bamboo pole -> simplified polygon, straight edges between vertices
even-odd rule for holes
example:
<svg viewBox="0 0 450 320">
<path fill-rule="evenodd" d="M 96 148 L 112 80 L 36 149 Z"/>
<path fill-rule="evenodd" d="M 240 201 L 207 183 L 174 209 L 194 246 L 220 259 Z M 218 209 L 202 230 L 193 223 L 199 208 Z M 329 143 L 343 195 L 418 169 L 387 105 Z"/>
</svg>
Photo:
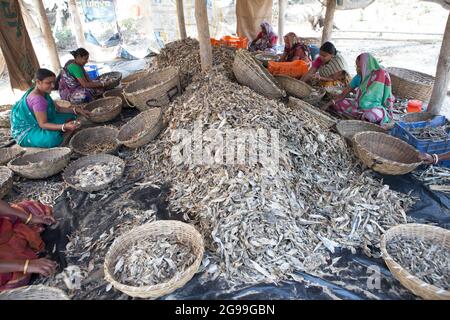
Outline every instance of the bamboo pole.
<svg viewBox="0 0 450 320">
<path fill-rule="evenodd" d="M 197 27 L 200 46 L 200 55 L 201 61 L 202 71 L 208 71 L 212 66 L 212 50 L 210 40 L 210 36 L 208 19 L 207 15 L 206 0 L 195 0 L 195 15 Z"/>
<path fill-rule="evenodd" d="M 338 0 L 327 0 L 326 11 L 324 25 L 322 36 L 322 44 L 326 42 L 331 40 L 331 37 L 333 28 L 334 16 L 336 9 L 336 1 Z"/>
<path fill-rule="evenodd" d="M 83 28 L 79 14 L 76 3 L 76 0 L 70 0 L 68 1 L 70 16 L 71 14 L 71 18 L 73 29 L 75 34 L 76 42 L 78 47 L 86 47 L 86 43 Z"/>
<path fill-rule="evenodd" d="M 287 1 L 285 0 L 279 0 L 279 10 L 278 29 L 278 36 L 279 44 L 282 45 L 284 44 L 284 32 L 285 18 L 285 14 L 287 5 Z"/>
<path fill-rule="evenodd" d="M 183 0 L 176 0 L 176 4 L 177 10 L 178 21 L 180 36 L 181 39 L 186 39 L 187 36 L 186 31 L 184 13 L 183 4 Z"/>
</svg>

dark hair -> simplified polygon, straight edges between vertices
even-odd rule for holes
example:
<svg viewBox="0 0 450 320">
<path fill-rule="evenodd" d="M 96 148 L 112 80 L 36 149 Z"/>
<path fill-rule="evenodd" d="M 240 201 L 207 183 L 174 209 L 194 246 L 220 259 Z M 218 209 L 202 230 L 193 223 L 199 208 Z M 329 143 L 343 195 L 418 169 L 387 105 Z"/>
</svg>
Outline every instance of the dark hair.
<svg viewBox="0 0 450 320">
<path fill-rule="evenodd" d="M 330 42 L 326 42 L 320 47 L 320 51 L 323 51 L 328 53 L 332 55 L 336 55 L 337 53 L 337 51 L 334 45 Z"/>
<path fill-rule="evenodd" d="M 46 78 L 52 77 L 56 77 L 55 73 L 50 70 L 42 68 L 41 68 L 37 70 L 35 74 L 35 80 L 39 80 L 41 81 L 45 79 Z"/>
<path fill-rule="evenodd" d="M 80 57 L 84 57 L 89 55 L 89 52 L 85 49 L 83 48 L 79 48 L 73 51 L 70 51 L 70 54 L 75 58 L 79 56 Z"/>
</svg>

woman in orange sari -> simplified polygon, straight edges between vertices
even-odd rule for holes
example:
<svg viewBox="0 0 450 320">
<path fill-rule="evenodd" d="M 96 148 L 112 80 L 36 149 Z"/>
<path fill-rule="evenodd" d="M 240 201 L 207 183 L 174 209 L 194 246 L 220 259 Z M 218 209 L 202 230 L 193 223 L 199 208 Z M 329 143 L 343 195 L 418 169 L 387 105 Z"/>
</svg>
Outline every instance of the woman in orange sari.
<svg viewBox="0 0 450 320">
<path fill-rule="evenodd" d="M 39 235 L 44 229 L 44 225 L 50 225 L 56 222 L 52 215 L 52 208 L 44 205 L 36 201 L 23 201 L 17 204 L 10 205 L 0 199 L 0 291 L 11 289 L 27 285 L 30 279 L 32 272 L 46 276 L 52 275 L 56 268 L 56 263 L 52 261 L 38 256 L 44 249 L 44 243 Z"/>
</svg>

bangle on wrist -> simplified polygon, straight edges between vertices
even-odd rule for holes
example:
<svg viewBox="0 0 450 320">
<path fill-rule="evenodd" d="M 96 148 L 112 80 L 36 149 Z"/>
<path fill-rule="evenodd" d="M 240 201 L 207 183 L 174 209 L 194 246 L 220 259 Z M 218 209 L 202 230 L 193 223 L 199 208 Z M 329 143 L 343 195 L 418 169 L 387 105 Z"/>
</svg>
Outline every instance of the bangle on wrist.
<svg viewBox="0 0 450 320">
<path fill-rule="evenodd" d="M 77 110 L 76 112 L 76 107 L 74 107 L 73 110 L 74 114 L 77 115 L 78 115 Z"/>
<path fill-rule="evenodd" d="M 29 259 L 27 259 L 24 264 L 23 273 L 24 274 L 26 274 L 28 269 L 29 261 Z"/>
<path fill-rule="evenodd" d="M 31 220 L 33 216 L 31 213 L 30 213 L 26 221 L 25 220 L 25 224 L 28 224 Z"/>
<path fill-rule="evenodd" d="M 67 132 L 64 130 L 64 125 L 66 124 L 63 124 L 61 128 L 62 133 L 63 132 Z"/>
<path fill-rule="evenodd" d="M 437 154 L 433 154 L 432 157 L 433 155 L 434 164 L 437 164 L 439 162 L 439 158 Z"/>
</svg>

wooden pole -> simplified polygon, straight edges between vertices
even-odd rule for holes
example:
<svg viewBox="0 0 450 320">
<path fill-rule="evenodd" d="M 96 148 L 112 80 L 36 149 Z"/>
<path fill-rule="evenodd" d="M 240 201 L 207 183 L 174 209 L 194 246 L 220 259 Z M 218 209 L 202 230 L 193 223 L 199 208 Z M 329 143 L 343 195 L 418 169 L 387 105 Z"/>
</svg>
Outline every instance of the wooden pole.
<svg viewBox="0 0 450 320">
<path fill-rule="evenodd" d="M 186 31 L 184 13 L 183 4 L 183 0 L 176 0 L 176 4 L 177 10 L 178 21 L 180 36 L 181 39 L 186 39 L 187 36 Z"/>
<path fill-rule="evenodd" d="M 208 71 L 212 66 L 212 50 L 210 40 L 210 36 L 208 19 L 207 15 L 206 0 L 195 0 L 195 15 L 197 27 L 200 46 L 200 55 L 201 61 L 202 71 Z"/>
<path fill-rule="evenodd" d="M 50 58 L 50 62 L 52 66 L 54 72 L 59 72 L 61 66 L 58 54 L 52 32 L 45 10 L 42 0 L 33 0 L 35 6 L 38 10 L 37 11 L 38 20 L 40 25 L 49 54 Z"/>
<path fill-rule="evenodd" d="M 284 32 L 285 18 L 285 14 L 287 5 L 287 1 L 285 0 L 279 0 L 279 10 L 278 29 L 278 36 L 279 44 L 282 45 L 283 45 L 284 41 Z"/>
<path fill-rule="evenodd" d="M 428 111 L 435 115 L 439 115 L 444 106 L 445 99 L 447 95 L 447 90 L 449 82 L 450 64 L 450 11 L 449 14 L 442 43 L 436 71 L 435 81 L 432 93 L 428 107 Z"/>
<path fill-rule="evenodd" d="M 338 0 L 327 0 L 326 12 L 325 17 L 324 26 L 322 36 L 322 44 L 326 42 L 331 40 L 331 37 L 333 28 L 334 16 L 336 9 L 336 1 Z"/>
<path fill-rule="evenodd" d="M 76 3 L 76 0 L 69 0 L 68 2 L 70 15 L 71 15 L 72 26 L 75 34 L 76 42 L 78 47 L 86 47 L 85 37 L 84 35 L 83 28 L 79 14 Z"/>
</svg>

